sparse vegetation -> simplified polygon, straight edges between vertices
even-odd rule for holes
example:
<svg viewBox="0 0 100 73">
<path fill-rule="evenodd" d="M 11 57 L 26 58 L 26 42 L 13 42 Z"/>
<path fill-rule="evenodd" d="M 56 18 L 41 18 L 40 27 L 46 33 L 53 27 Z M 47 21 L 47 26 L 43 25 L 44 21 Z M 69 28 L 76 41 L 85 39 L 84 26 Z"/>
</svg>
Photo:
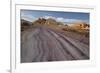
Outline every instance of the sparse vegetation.
<svg viewBox="0 0 100 73">
<path fill-rule="evenodd" d="M 86 37 L 89 37 L 89 30 L 83 29 L 77 29 L 68 27 L 66 28 L 62 28 L 63 31 L 68 32 L 72 32 L 77 34 L 82 35 Z"/>
</svg>

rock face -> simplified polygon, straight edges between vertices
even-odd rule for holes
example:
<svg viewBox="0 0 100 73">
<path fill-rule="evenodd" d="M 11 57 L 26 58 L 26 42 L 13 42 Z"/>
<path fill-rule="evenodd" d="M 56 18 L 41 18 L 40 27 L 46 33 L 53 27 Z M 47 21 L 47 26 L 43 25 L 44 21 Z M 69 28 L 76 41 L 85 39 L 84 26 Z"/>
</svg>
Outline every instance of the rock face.
<svg viewBox="0 0 100 73">
<path fill-rule="evenodd" d="M 57 24 L 56 20 L 49 18 L 48 20 L 47 18 L 46 24 L 48 25 L 52 25 L 50 24 L 54 25 L 58 25 Z"/>
<path fill-rule="evenodd" d="M 39 18 L 32 23 L 34 27 L 41 27 L 41 26 L 53 28 L 57 27 L 57 22 L 55 20 L 51 19 Z"/>
<path fill-rule="evenodd" d="M 41 18 L 40 18 L 36 20 L 32 23 L 34 26 L 43 26 L 45 24 L 46 20 L 47 19 Z"/>
<path fill-rule="evenodd" d="M 53 25 L 57 24 L 56 20 L 55 20 L 51 18 L 47 19 L 43 18 L 39 18 L 39 19 L 33 22 L 33 24 L 37 24 L 38 26 L 38 24 L 43 25 Z"/>
<path fill-rule="evenodd" d="M 58 22 L 54 19 L 50 18 L 46 19 L 44 18 L 40 18 L 35 21 L 33 23 L 34 26 L 44 26 L 52 28 L 56 28 L 60 27 L 61 24 L 61 26 L 65 25 L 61 22 Z"/>
</svg>

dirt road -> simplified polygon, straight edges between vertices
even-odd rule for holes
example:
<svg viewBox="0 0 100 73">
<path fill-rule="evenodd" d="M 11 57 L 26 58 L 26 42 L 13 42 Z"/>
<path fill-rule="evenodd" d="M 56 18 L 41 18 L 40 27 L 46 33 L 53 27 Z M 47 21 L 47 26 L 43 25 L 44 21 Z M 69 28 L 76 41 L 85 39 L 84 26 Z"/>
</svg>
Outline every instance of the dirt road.
<svg viewBox="0 0 100 73">
<path fill-rule="evenodd" d="M 21 61 L 22 63 L 27 62 L 39 62 L 54 61 L 60 61 L 75 60 L 82 60 L 89 59 L 89 46 L 76 40 L 70 39 L 72 38 L 67 37 L 63 34 L 61 34 L 61 33 L 45 27 L 38 27 L 34 29 L 32 27 L 30 30 L 24 31 L 21 35 Z"/>
</svg>

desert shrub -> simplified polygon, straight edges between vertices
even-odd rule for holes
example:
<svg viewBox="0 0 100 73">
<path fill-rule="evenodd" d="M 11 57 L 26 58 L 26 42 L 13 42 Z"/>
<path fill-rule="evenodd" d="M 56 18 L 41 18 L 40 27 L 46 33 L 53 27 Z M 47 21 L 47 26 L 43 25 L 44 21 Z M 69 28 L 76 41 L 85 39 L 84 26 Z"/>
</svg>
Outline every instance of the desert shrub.
<svg viewBox="0 0 100 73">
<path fill-rule="evenodd" d="M 77 30 L 72 28 L 62 28 L 62 30 L 72 32 L 77 32 Z"/>
<path fill-rule="evenodd" d="M 67 31 L 69 29 L 65 28 L 62 28 L 62 30 Z"/>
</svg>

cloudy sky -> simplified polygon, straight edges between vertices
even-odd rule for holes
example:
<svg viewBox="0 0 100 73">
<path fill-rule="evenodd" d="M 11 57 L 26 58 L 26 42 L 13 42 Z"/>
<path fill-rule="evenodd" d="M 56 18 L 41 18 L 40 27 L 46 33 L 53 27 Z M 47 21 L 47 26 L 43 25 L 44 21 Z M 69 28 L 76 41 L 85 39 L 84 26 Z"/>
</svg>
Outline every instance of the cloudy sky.
<svg viewBox="0 0 100 73">
<path fill-rule="evenodd" d="M 60 22 L 69 23 L 80 22 L 84 22 L 89 23 L 89 13 L 84 13 L 80 12 L 82 13 L 78 12 L 62 12 L 50 11 L 46 11 L 32 10 L 21 10 L 21 19 L 24 19 L 29 21 L 33 21 L 39 18 L 39 17 L 43 17 L 47 19 L 50 18 L 52 18 Z"/>
</svg>

